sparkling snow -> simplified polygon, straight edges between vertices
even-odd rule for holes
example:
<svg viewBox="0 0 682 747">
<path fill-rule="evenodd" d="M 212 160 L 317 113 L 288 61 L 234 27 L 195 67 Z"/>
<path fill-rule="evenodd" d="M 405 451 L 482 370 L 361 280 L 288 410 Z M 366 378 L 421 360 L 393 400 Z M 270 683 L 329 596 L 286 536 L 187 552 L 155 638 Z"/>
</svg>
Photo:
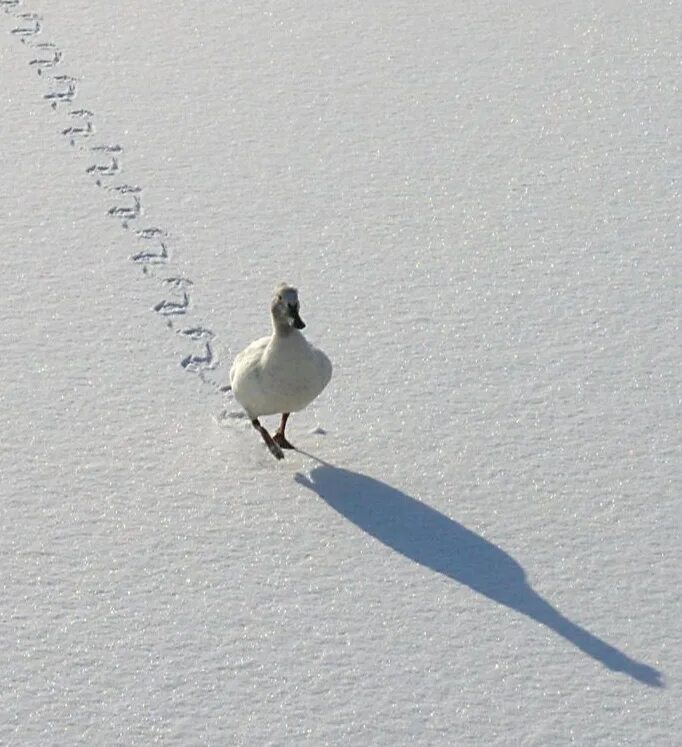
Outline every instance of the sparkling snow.
<svg viewBox="0 0 682 747">
<path fill-rule="evenodd" d="M 45 0 L 0 0 L 2 274 L 0 300 L 0 582 L 0 740 L 3 744 L 484 745 L 675 745 L 682 734 L 680 471 L 681 143 L 679 5 L 666 2 L 300 2 Z M 224 391 L 231 355 L 267 329 L 270 291 L 279 279 L 298 285 L 308 334 L 334 361 L 335 375 L 324 396 L 290 420 L 290 438 L 301 450 L 277 464 Z"/>
</svg>

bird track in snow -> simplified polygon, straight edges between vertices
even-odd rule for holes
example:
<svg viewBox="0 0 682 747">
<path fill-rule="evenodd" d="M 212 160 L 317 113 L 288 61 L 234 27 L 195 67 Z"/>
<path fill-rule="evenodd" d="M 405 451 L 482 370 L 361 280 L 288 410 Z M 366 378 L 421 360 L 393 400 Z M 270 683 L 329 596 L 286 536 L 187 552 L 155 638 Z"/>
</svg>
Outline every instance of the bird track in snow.
<svg viewBox="0 0 682 747">
<path fill-rule="evenodd" d="M 94 154 L 95 160 L 84 169 L 88 175 L 95 177 L 95 186 L 116 194 L 116 202 L 107 206 L 106 215 L 118 219 L 123 229 L 129 229 L 132 222 L 139 222 L 143 215 L 142 187 L 124 181 L 119 184 L 112 183 L 124 173 L 122 158 L 124 147 L 117 143 L 102 143 L 86 148 L 86 143 L 96 137 L 95 112 L 83 106 L 69 109 L 59 131 L 75 150 Z M 47 89 L 42 91 L 42 99 L 50 104 L 51 109 L 58 113 L 64 111 L 63 105 L 72 105 L 79 93 L 78 79 L 72 75 L 56 72 L 64 63 L 64 50 L 54 42 L 41 40 L 44 31 L 42 15 L 24 8 L 23 0 L 0 0 L 0 9 L 15 20 L 9 32 L 33 53 L 26 63 L 37 72 Z M 166 326 L 187 341 L 201 347 L 181 357 L 179 364 L 181 369 L 198 375 L 202 382 L 210 385 L 221 394 L 231 392 L 231 387 L 206 378 L 205 374 L 218 368 L 220 363 L 216 357 L 214 347 L 215 333 L 207 327 L 195 324 L 176 329 L 174 320 L 185 318 L 189 314 L 194 283 L 191 279 L 177 274 L 170 274 L 159 281 L 166 296 L 153 305 L 153 311 L 166 319 Z M 158 279 L 155 273 L 169 267 L 171 257 L 166 230 L 156 226 L 137 228 L 131 239 L 148 245 L 143 249 L 134 249 L 128 258 L 151 279 Z"/>
</svg>

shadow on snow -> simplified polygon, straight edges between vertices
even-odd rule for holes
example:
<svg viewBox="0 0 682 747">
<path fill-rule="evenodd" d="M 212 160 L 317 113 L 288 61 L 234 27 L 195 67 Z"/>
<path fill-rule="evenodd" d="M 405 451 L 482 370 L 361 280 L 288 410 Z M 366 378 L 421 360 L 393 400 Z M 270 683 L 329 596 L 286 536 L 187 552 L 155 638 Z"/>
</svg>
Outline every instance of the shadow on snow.
<svg viewBox="0 0 682 747">
<path fill-rule="evenodd" d="M 308 477 L 298 474 L 295 480 L 317 494 L 335 510 L 373 537 L 408 558 L 469 587 L 473 590 L 544 625 L 611 670 L 624 673 L 649 686 L 662 687 L 661 672 L 633 659 L 565 617 L 532 589 L 520 564 L 500 548 L 424 503 L 384 483 L 364 475 L 322 463 Z"/>
</svg>

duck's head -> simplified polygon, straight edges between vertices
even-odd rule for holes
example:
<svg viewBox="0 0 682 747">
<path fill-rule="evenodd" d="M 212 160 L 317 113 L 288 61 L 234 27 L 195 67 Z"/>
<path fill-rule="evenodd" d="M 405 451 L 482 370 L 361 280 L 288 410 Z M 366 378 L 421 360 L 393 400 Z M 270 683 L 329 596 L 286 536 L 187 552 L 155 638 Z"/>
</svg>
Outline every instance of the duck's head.
<svg viewBox="0 0 682 747">
<path fill-rule="evenodd" d="M 289 328 L 302 329 L 306 326 L 299 314 L 300 307 L 297 289 L 287 284 L 283 283 L 275 288 L 274 296 L 271 306 L 271 311 L 275 324 L 280 327 Z"/>
</svg>

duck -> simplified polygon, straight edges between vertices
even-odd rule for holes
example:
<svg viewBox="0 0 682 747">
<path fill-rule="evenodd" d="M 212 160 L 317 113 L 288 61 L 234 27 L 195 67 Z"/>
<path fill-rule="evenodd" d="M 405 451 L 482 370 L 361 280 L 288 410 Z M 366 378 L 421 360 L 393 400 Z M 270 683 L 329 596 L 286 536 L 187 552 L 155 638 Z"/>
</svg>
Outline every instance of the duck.
<svg viewBox="0 0 682 747">
<path fill-rule="evenodd" d="M 297 288 L 284 282 L 276 286 L 270 307 L 272 324 L 272 334 L 253 341 L 236 356 L 230 370 L 230 383 L 233 394 L 272 454 L 278 460 L 284 458 L 283 449 L 295 449 L 286 437 L 285 430 L 290 414 L 302 410 L 318 397 L 332 379 L 332 363 L 325 353 L 309 343 L 301 331 L 307 326 L 300 317 L 300 305 Z M 279 413 L 282 417 L 277 431 L 271 436 L 258 418 Z"/>
</svg>

